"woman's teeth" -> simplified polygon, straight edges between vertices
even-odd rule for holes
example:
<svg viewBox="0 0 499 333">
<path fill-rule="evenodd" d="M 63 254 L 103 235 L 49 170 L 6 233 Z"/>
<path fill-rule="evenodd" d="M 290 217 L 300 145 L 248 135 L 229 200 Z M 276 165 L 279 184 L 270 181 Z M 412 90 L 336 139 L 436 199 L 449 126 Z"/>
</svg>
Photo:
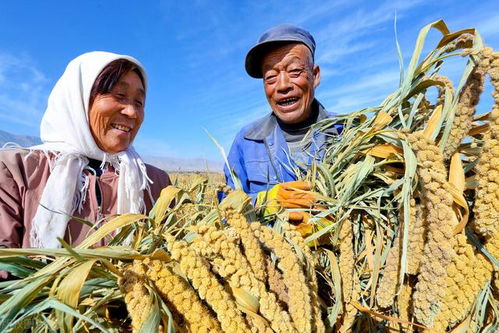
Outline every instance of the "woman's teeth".
<svg viewBox="0 0 499 333">
<path fill-rule="evenodd" d="M 117 124 L 112 124 L 111 126 L 116 129 L 123 131 L 128 132 L 132 129 L 130 128 L 129 127 Z"/>
</svg>

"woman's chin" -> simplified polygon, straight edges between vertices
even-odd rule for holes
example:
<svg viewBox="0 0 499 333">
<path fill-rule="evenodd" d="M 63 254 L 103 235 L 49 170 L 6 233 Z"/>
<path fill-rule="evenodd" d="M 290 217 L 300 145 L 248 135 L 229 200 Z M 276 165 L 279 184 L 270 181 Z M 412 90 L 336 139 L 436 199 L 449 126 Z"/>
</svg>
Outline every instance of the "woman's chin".
<svg viewBox="0 0 499 333">
<path fill-rule="evenodd" d="M 121 152 L 127 150 L 130 145 L 130 143 L 128 140 L 127 142 L 123 142 L 113 143 L 106 144 L 101 147 L 102 150 L 108 153 L 112 153 L 113 154 Z"/>
</svg>

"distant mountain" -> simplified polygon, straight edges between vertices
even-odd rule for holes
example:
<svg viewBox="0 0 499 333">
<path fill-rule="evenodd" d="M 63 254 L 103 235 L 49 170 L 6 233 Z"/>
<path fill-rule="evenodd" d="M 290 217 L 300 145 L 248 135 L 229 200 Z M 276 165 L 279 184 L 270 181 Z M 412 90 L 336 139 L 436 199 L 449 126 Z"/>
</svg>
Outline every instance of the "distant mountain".
<svg viewBox="0 0 499 333">
<path fill-rule="evenodd" d="M 13 134 L 0 130 L 0 147 L 1 147 L 7 143 L 12 142 L 10 143 L 15 143 L 23 147 L 26 147 L 40 144 L 42 143 L 39 137 L 18 135 Z"/>
<path fill-rule="evenodd" d="M 148 156 L 142 156 L 145 162 L 153 165 L 169 172 L 190 172 L 201 171 L 222 172 L 223 168 L 223 162 L 219 161 L 212 161 L 199 158 L 176 158 L 170 157 Z M 41 144 L 40 137 L 17 135 L 0 130 L 0 147 L 7 143 L 15 143 L 23 147 L 26 147 Z"/>
<path fill-rule="evenodd" d="M 170 172 L 186 172 L 203 171 L 218 172 L 222 172 L 223 168 L 223 162 L 219 161 L 208 160 L 199 158 L 173 158 L 169 157 L 147 156 L 142 156 L 144 161 L 157 167 Z"/>
</svg>

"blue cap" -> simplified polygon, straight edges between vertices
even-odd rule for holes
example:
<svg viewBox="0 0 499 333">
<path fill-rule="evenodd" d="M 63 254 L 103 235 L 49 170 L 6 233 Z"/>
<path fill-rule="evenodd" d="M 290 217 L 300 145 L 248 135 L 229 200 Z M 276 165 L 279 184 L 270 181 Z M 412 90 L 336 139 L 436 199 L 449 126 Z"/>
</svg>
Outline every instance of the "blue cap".
<svg viewBox="0 0 499 333">
<path fill-rule="evenodd" d="M 312 53 L 312 57 L 314 57 L 316 43 L 314 39 L 310 33 L 302 28 L 286 23 L 274 27 L 266 31 L 259 39 L 256 45 L 251 48 L 247 54 L 245 61 L 245 69 L 250 76 L 256 78 L 262 78 L 263 76 L 261 66 L 262 59 L 269 50 L 277 44 L 284 44 L 296 42 L 302 43 L 308 47 Z"/>
</svg>

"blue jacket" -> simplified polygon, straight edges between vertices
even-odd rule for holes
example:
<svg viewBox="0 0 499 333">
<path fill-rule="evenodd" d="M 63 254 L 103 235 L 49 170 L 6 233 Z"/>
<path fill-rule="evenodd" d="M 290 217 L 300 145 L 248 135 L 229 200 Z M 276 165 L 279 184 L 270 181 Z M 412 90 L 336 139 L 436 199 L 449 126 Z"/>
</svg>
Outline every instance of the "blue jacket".
<svg viewBox="0 0 499 333">
<path fill-rule="evenodd" d="M 297 166 L 289 157 L 289 151 L 284 135 L 277 122 L 275 115 L 272 113 L 244 127 L 236 136 L 228 156 L 228 164 L 240 180 L 244 191 L 254 198 L 258 192 L 270 189 L 274 184 L 296 180 L 295 171 Z M 310 156 L 309 165 L 313 158 L 319 161 L 323 154 L 323 149 L 327 136 L 340 134 L 342 126 L 336 124 L 324 133 L 317 131 L 313 132 L 311 145 L 308 152 Z M 312 107 L 319 107 L 318 122 L 331 116 L 318 101 L 314 100 Z M 224 170 L 227 183 L 231 188 L 235 187 L 226 164 Z"/>
</svg>

